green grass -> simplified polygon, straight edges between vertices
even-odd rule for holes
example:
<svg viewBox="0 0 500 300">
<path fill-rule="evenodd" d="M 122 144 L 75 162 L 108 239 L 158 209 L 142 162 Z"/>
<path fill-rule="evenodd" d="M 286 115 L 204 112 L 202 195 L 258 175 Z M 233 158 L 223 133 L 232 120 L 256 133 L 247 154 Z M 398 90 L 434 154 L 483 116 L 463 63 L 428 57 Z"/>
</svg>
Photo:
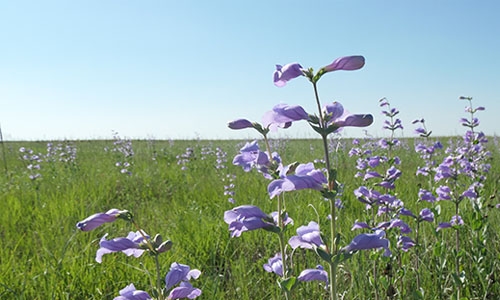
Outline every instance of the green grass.
<svg viewBox="0 0 500 300">
<path fill-rule="evenodd" d="M 124 236 L 135 228 L 123 221 L 107 224 L 89 232 L 79 232 L 74 224 L 94 213 L 112 208 L 127 209 L 134 213 L 137 222 L 150 236 L 159 233 L 174 242 L 172 250 L 160 256 L 163 275 L 167 273 L 171 263 L 176 261 L 201 270 L 203 275 L 192 284 L 204 290 L 200 299 L 282 299 L 276 284 L 276 275 L 265 272 L 261 266 L 279 250 L 277 238 L 270 233 L 260 230 L 243 233 L 241 237 L 231 239 L 223 217 L 224 212 L 234 207 L 223 194 L 223 178 L 227 173 L 235 174 L 236 205 L 255 204 L 267 212 L 276 211 L 276 202 L 269 200 L 266 190 L 268 181 L 254 171 L 246 173 L 231 164 L 232 159 L 242 145 L 242 141 L 176 141 L 172 144 L 167 141 L 133 141 L 132 175 L 121 174 L 115 164 L 120 155 L 103 149 L 113 147 L 112 141 L 76 141 L 77 159 L 75 164 L 42 162 L 42 178 L 34 182 L 28 178 L 28 171 L 17 150 L 22 146 L 46 154 L 46 142 L 4 142 L 7 165 L 0 163 L 0 200 L 3 208 L 0 212 L 0 299 L 113 299 L 123 287 L 133 282 L 138 289 L 150 291 L 150 280 L 154 280 L 154 261 L 147 255 L 136 259 L 119 253 L 104 256 L 102 265 L 96 262 L 95 257 L 99 239 L 107 232 L 112 237 Z M 422 224 L 419 274 L 425 299 L 449 299 L 456 289 L 452 276 L 455 256 L 460 254 L 462 270 L 466 273 L 463 295 L 469 299 L 500 299 L 499 267 L 500 249 L 498 210 L 490 209 L 481 229 L 474 230 L 475 214 L 465 200 L 460 206 L 466 225 L 461 232 L 462 253 L 453 254 L 454 231 L 450 229 L 435 233 L 435 224 Z M 339 269 L 339 291 L 344 294 L 344 299 L 374 299 L 373 272 L 377 271 L 379 288 L 383 300 L 390 284 L 401 293 L 399 299 L 411 299 L 416 287 L 415 248 L 392 261 L 392 271 L 387 271 L 388 260 L 379 257 L 379 252 L 368 251 L 356 254 Z M 345 208 L 339 212 L 339 224 L 344 244 L 358 233 L 349 230 L 356 219 L 365 219 L 365 207 L 355 199 L 352 191 L 363 183 L 355 177 L 355 158 L 349 158 L 346 150 L 338 153 L 334 161 L 339 171 L 339 180 L 345 184 L 344 201 Z M 312 205 L 318 212 L 325 231 L 328 206 L 316 191 L 301 191 L 287 194 L 286 207 L 295 224 L 287 237 L 294 235 L 296 228 L 318 218 Z M 402 161 L 403 176 L 397 183 L 396 194 L 410 208 L 416 208 L 417 190 L 427 182 L 413 175 L 421 160 L 413 151 L 413 140 L 405 140 L 410 149 L 396 150 Z M 308 162 L 322 157 L 321 142 L 317 140 L 282 140 L 278 150 L 286 164 L 295 161 Z M 495 205 L 499 200 L 495 197 L 499 183 L 500 165 L 498 161 L 499 151 L 492 146 L 492 166 L 484 191 L 484 199 Z M 292 299 L 323 299 L 326 295 L 324 288 L 314 282 L 299 286 L 293 293 Z M 296 251 L 294 258 L 296 276 L 302 269 L 313 268 L 321 262 L 312 251 Z M 228 153 L 227 169 L 215 170 L 215 155 L 211 154 L 202 159 L 201 147 L 221 148 Z M 186 147 L 193 147 L 195 156 L 184 172 L 175 157 L 184 153 Z M 447 222 L 453 214 L 452 203 L 441 202 L 442 214 L 435 218 Z"/>
</svg>

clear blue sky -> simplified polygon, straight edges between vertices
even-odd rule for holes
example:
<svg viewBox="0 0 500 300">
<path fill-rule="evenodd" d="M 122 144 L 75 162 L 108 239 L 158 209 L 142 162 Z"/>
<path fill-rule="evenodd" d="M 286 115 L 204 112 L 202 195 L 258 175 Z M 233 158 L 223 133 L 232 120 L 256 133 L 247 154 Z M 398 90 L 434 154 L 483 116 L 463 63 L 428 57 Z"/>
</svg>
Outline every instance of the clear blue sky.
<svg viewBox="0 0 500 300">
<path fill-rule="evenodd" d="M 485 106 L 487 110 L 478 114 L 481 122 L 479 129 L 490 135 L 500 134 L 496 120 L 500 111 L 500 1 L 443 1 L 228 1 L 0 1 L 0 124 L 5 140 L 15 140 L 111 138 L 112 129 L 123 137 L 138 138 L 177 139 L 208 138 L 213 139 L 258 137 L 251 130 L 233 131 L 226 127 L 227 121 L 242 117 L 259 122 L 263 114 L 277 103 L 300 104 L 309 112 L 315 112 L 312 87 L 304 77 L 296 79 L 283 88 L 276 88 L 271 81 L 275 65 L 296 62 L 318 69 L 342 55 L 364 55 L 366 66 L 359 71 L 327 73 L 318 84 L 322 102 L 339 101 L 352 113 L 372 113 L 377 121 L 368 129 L 372 135 L 383 136 L 379 99 L 385 96 L 398 109 L 405 128 L 402 136 L 413 136 L 412 119 L 424 117 L 429 128 L 438 135 L 461 135 L 464 130 L 457 121 L 463 116 L 466 103 L 458 100 L 459 95 L 472 96 L 476 105 Z M 292 137 L 315 137 L 305 124 L 298 124 L 280 134 Z M 363 135 L 359 129 L 347 129 L 344 134 L 354 136 Z"/>
</svg>

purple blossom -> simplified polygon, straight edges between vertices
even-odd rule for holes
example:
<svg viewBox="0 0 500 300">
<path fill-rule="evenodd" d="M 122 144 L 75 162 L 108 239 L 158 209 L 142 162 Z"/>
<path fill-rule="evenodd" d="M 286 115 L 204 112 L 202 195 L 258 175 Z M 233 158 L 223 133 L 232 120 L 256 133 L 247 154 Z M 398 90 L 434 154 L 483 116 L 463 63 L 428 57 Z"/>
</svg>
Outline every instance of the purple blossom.
<svg viewBox="0 0 500 300">
<path fill-rule="evenodd" d="M 355 251 L 372 249 L 381 248 L 385 248 L 384 256 L 389 256 L 392 254 L 389 248 L 389 241 L 385 238 L 385 232 L 382 230 L 376 230 L 375 233 L 365 233 L 357 235 L 351 242 L 349 245 L 341 249 L 342 251 L 349 252 Z"/>
<path fill-rule="evenodd" d="M 464 224 L 463 220 L 462 219 L 459 215 L 455 215 L 451 218 L 450 222 L 444 222 L 440 223 L 436 229 L 436 231 L 440 231 L 441 229 L 450 228 L 454 226 L 463 226 Z"/>
<path fill-rule="evenodd" d="M 370 226 L 365 222 L 355 222 L 352 228 L 351 229 L 351 230 L 362 229 L 370 229 Z"/>
<path fill-rule="evenodd" d="M 260 208 L 256 206 L 246 205 L 242 205 L 229 210 L 224 213 L 224 220 L 229 226 L 229 230 L 231 233 L 231 237 L 239 237 L 242 232 L 254 230 L 262 228 L 268 228 L 276 225 L 272 223 L 272 218 L 263 212 Z"/>
<path fill-rule="evenodd" d="M 171 264 L 170 270 L 167 274 L 165 279 L 167 292 L 173 287 L 180 283 L 179 287 L 172 289 L 167 299 L 177 299 L 186 298 L 193 299 L 201 295 L 202 291 L 198 288 L 194 288 L 189 282 L 190 279 L 197 279 L 202 272 L 196 269 L 191 270 L 188 265 L 180 264 L 175 262 Z"/>
<path fill-rule="evenodd" d="M 318 169 L 314 169 L 314 163 L 299 164 L 296 169 L 295 174 L 290 175 L 286 175 L 287 171 L 287 168 L 282 169 L 281 179 L 273 180 L 268 186 L 268 193 L 271 199 L 283 192 L 293 191 L 305 189 L 323 190 L 323 185 L 327 183 L 327 179 L 322 171 Z"/>
<path fill-rule="evenodd" d="M 429 208 L 426 208 L 422 209 L 419 215 L 420 216 L 419 219 L 423 221 L 432 222 L 434 221 L 434 214 Z"/>
<path fill-rule="evenodd" d="M 246 119 L 239 119 L 235 120 L 228 122 L 228 127 L 235 130 L 247 128 L 252 128 L 254 127 L 253 123 Z"/>
<path fill-rule="evenodd" d="M 233 165 L 237 165 L 242 167 L 245 172 L 249 172 L 252 168 L 256 168 L 259 172 L 263 174 L 266 179 L 273 179 L 269 173 L 268 167 L 270 166 L 271 162 L 267 153 L 260 151 L 257 141 L 250 142 L 252 143 L 247 142 L 240 150 L 240 154 L 236 155 L 233 160 Z M 278 163 L 282 162 L 278 154 L 274 152 L 272 155 L 272 160 Z"/>
<path fill-rule="evenodd" d="M 316 269 L 307 269 L 302 271 L 297 278 L 300 281 L 306 282 L 309 281 L 316 281 L 314 280 L 322 281 L 328 284 L 328 274 L 321 265 L 317 265 Z"/>
<path fill-rule="evenodd" d="M 418 195 L 420 200 L 425 201 L 432 203 L 436 201 L 436 197 L 432 194 L 432 192 L 422 189 L 420 189 Z"/>
<path fill-rule="evenodd" d="M 273 80 L 275 85 L 279 87 L 281 87 L 285 86 L 287 82 L 293 79 L 302 75 L 303 75 L 302 67 L 300 64 L 296 63 L 290 63 L 283 66 L 279 65 L 276 65 L 276 69 L 273 75 Z"/>
<path fill-rule="evenodd" d="M 437 200 L 451 200 L 451 195 L 450 197 L 451 189 L 447 186 L 439 186 L 436 190 L 436 192 L 438 196 Z"/>
<path fill-rule="evenodd" d="M 131 215 L 127 210 L 111 209 L 104 213 L 96 213 L 81 221 L 76 224 L 77 228 L 83 231 L 88 231 L 92 230 L 105 223 L 113 222 L 119 217 L 123 215 Z"/>
<path fill-rule="evenodd" d="M 152 299 L 150 295 L 146 292 L 141 290 L 136 290 L 136 289 L 133 283 L 120 290 L 120 292 L 119 290 L 120 296 L 114 298 L 114 300 L 145 300 Z"/>
<path fill-rule="evenodd" d="M 297 236 L 292 236 L 289 240 L 289 245 L 294 249 L 298 248 L 298 247 L 306 249 L 312 249 L 316 247 L 326 247 L 321 237 L 319 226 L 316 222 L 312 221 L 306 226 L 300 226 L 297 230 Z"/>
<path fill-rule="evenodd" d="M 309 116 L 305 110 L 301 106 L 297 105 L 288 105 L 282 103 L 274 106 L 272 110 L 265 113 L 262 119 L 262 123 L 264 127 L 274 131 L 278 128 L 287 128 L 291 126 L 292 122 L 302 120 L 308 120 Z"/>
<path fill-rule="evenodd" d="M 281 256 L 281 253 L 277 253 L 276 255 L 270 258 L 269 258 L 267 263 L 263 265 L 264 270 L 268 272 L 274 273 L 281 277 L 283 276 L 283 264 Z"/>
<path fill-rule="evenodd" d="M 348 127 L 367 127 L 373 123 L 373 116 L 370 114 L 350 114 L 344 111 L 343 105 L 338 102 L 334 102 L 330 104 L 327 104 L 323 109 L 324 114 L 327 127 L 333 127 L 337 128 Z"/>
<path fill-rule="evenodd" d="M 398 247 L 402 250 L 406 252 L 412 247 L 416 245 L 414 241 L 409 237 L 408 236 L 400 235 L 397 243 Z"/>
<path fill-rule="evenodd" d="M 96 260 L 98 263 L 102 263 L 102 255 L 117 252 L 122 252 L 128 256 L 140 257 L 144 252 L 143 241 L 145 243 L 144 236 L 149 239 L 149 237 L 143 232 L 136 231 L 138 232 L 130 232 L 126 238 L 121 237 L 108 240 L 106 238 L 108 234 L 105 234 L 101 239 L 99 244 L 100 246 L 96 253 Z"/>
<path fill-rule="evenodd" d="M 364 66 L 365 62 L 365 58 L 362 56 L 346 56 L 344 57 L 340 57 L 336 59 L 330 64 L 322 68 L 325 72 L 330 72 L 340 70 L 345 70 L 347 71 L 352 70 L 356 70 L 360 69 Z"/>
</svg>

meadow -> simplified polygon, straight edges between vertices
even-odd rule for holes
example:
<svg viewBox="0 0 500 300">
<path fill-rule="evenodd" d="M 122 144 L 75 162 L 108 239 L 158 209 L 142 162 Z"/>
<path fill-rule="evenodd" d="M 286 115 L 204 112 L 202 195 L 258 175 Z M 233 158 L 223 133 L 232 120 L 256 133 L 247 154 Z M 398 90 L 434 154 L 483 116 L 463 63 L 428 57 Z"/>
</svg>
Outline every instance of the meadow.
<svg viewBox="0 0 500 300">
<path fill-rule="evenodd" d="M 254 170 L 247 173 L 231 162 L 246 141 L 222 140 L 218 141 L 198 140 L 181 141 L 139 140 L 128 141 L 117 136 L 114 140 L 74 141 L 53 141 L 47 150 L 47 142 L 2 142 L 0 165 L 0 197 L 3 208 L 0 212 L 0 299 L 113 299 L 123 287 L 131 283 L 138 289 L 147 290 L 155 280 L 153 259 L 148 254 L 137 258 L 115 253 L 104 256 L 102 263 L 97 263 L 95 257 L 100 239 L 107 233 L 113 236 L 124 236 L 135 229 L 129 223 L 116 221 L 83 233 L 75 227 L 76 223 L 95 213 L 115 208 L 128 210 L 134 214 L 136 222 L 151 236 L 158 233 L 174 242 L 172 249 L 161 256 L 161 274 L 165 275 L 174 260 L 202 271 L 201 276 L 190 283 L 204 291 L 198 299 L 283 299 L 283 294 L 276 285 L 277 275 L 264 271 L 263 266 L 279 249 L 275 235 L 264 230 L 247 231 L 237 238 L 231 238 L 223 218 L 224 212 L 238 205 L 253 204 L 268 212 L 276 210 L 276 199 L 270 199 L 266 190 L 269 181 Z M 497 191 L 500 179 L 499 149 L 497 137 L 489 137 L 488 148 L 491 152 L 491 167 L 481 192 L 479 209 L 465 200 L 460 203 L 460 214 L 464 221 L 464 226 L 436 231 L 439 222 L 448 222 L 455 213 L 455 206 L 447 200 L 430 203 L 418 201 L 419 189 L 429 185 L 429 178 L 414 175 L 418 167 L 424 164 L 414 146 L 421 141 L 432 142 L 439 139 L 444 146 L 456 143 L 461 137 L 403 139 L 391 151 L 402 160 L 398 168 L 403 172 L 393 192 L 409 209 L 432 208 L 435 221 L 420 223 L 418 244 L 406 251 L 398 250 L 397 242 L 391 240 L 392 258 L 381 257 L 381 250 L 356 251 L 351 258 L 339 264 L 337 279 L 339 299 L 453 299 L 457 289 L 461 288 L 461 299 L 500 299 L 499 264 L 500 252 L 498 195 Z M 357 157 L 348 154 L 354 146 L 352 139 L 341 139 L 334 136 L 330 141 L 332 165 L 338 172 L 337 179 L 344 185 L 337 217 L 338 230 L 345 245 L 358 233 L 352 229 L 354 223 L 367 217 L 365 206 L 353 193 L 363 184 L 363 178 L 356 177 Z M 328 202 L 316 191 L 307 189 L 286 194 L 286 210 L 295 222 L 285 233 L 287 237 L 294 235 L 296 229 L 312 220 L 325 223 L 329 210 Z M 281 139 L 270 141 L 273 151 L 279 152 L 284 163 L 316 161 L 318 168 L 324 155 L 321 139 L 301 140 Z M 289 299 L 325 299 L 329 296 L 324 284 L 313 281 L 295 287 Z M 314 252 L 296 249 L 293 259 L 293 272 L 298 273 L 307 266 L 319 265 L 321 261 Z M 358 141 L 376 153 L 387 150 L 377 147 L 377 139 L 366 138 Z M 460 232 L 460 250 L 455 252 L 456 231 Z M 414 229 L 416 221 L 407 217 L 406 222 Z M 436 159 L 441 159 L 446 155 L 443 151 Z M 415 239 L 415 229 L 408 235 Z"/>
</svg>

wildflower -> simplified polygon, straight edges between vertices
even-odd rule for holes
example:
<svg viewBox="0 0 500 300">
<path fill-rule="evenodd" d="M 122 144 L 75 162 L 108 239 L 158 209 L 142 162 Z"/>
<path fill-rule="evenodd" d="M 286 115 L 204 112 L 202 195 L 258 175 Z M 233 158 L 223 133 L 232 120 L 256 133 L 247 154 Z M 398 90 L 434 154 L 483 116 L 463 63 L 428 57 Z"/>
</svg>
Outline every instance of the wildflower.
<svg viewBox="0 0 500 300">
<path fill-rule="evenodd" d="M 464 225 L 463 219 L 458 215 L 454 215 L 456 216 L 452 216 L 450 222 L 444 222 L 440 223 L 436 229 L 436 231 L 440 231 L 442 229 L 449 228 L 453 227 L 460 226 Z"/>
<path fill-rule="evenodd" d="M 131 218 L 131 214 L 126 210 L 111 209 L 104 213 L 96 213 L 81 221 L 76 224 L 77 228 L 83 231 L 88 231 L 92 230 L 101 225 L 105 223 L 113 222 L 119 217 L 126 218 Z"/>
<path fill-rule="evenodd" d="M 330 72 L 340 70 L 345 70 L 347 71 L 352 70 L 356 70 L 360 69 L 364 66 L 365 62 L 365 58 L 362 56 L 346 56 L 344 57 L 340 57 L 336 59 L 330 64 L 322 68 L 325 72 Z"/>
<path fill-rule="evenodd" d="M 345 112 L 343 106 L 338 102 L 334 102 L 323 107 L 323 113 L 325 116 L 326 126 L 335 129 L 331 132 L 337 131 L 339 128 L 346 127 L 365 127 L 371 125 L 373 122 L 373 116 L 370 114 L 350 114 Z"/>
<path fill-rule="evenodd" d="M 120 296 L 114 298 L 114 300 L 145 300 L 152 299 L 150 295 L 146 292 L 141 290 L 136 290 L 136 289 L 133 283 L 119 291 L 120 295 Z"/>
<path fill-rule="evenodd" d="M 224 220 L 229 226 L 229 230 L 231 233 L 231 237 L 239 237 L 243 231 L 247 231 L 254 230 L 262 228 L 269 228 L 275 226 L 273 223 L 273 219 L 262 211 L 259 207 L 255 206 L 247 205 L 242 205 L 229 210 L 224 213 Z"/>
<path fill-rule="evenodd" d="M 268 259 L 268 263 L 264 264 L 263 267 L 265 271 L 269 272 L 274 273 L 281 277 L 283 276 L 283 264 L 281 256 L 281 253 L 277 253 L 276 255 Z"/>
<path fill-rule="evenodd" d="M 167 299 L 177 299 L 186 298 L 193 299 L 201 295 L 202 291 L 198 288 L 194 288 L 189 282 L 190 279 L 197 279 L 202 272 L 196 269 L 191 270 L 189 266 L 175 262 L 171 264 L 170 270 L 167 274 L 165 279 L 167 292 L 173 287 L 180 283 L 179 287 L 172 289 Z"/>
<path fill-rule="evenodd" d="M 281 87 L 285 86 L 287 82 L 293 79 L 302 75 L 303 75 L 302 68 L 301 64 L 295 63 L 290 63 L 283 66 L 279 65 L 276 65 L 276 69 L 273 75 L 274 84 L 279 87 Z"/>
<path fill-rule="evenodd" d="M 298 248 L 298 247 L 306 249 L 312 249 L 316 247 L 326 247 L 321 237 L 319 226 L 316 222 L 312 221 L 306 226 L 300 226 L 297 230 L 297 235 L 290 238 L 288 244 L 294 249 Z"/>
<path fill-rule="evenodd" d="M 328 284 L 328 274 L 321 265 L 317 265 L 316 269 L 307 269 L 302 271 L 297 278 L 300 281 L 306 282 L 308 281 L 312 281 L 316 280 L 323 281 L 327 284 Z"/>
<path fill-rule="evenodd" d="M 130 232 L 126 238 L 121 237 L 108 240 L 106 238 L 108 234 L 105 234 L 101 239 L 99 244 L 100 246 L 96 253 L 96 261 L 102 264 L 102 255 L 117 252 L 122 252 L 128 256 L 140 257 L 144 253 L 145 249 L 144 244 L 145 240 L 144 237 L 149 238 L 144 232 L 136 232 Z"/>
<path fill-rule="evenodd" d="M 423 221 L 432 222 L 434 221 L 434 214 L 429 208 L 425 208 L 423 209 L 422 209 L 419 215 L 419 219 Z"/>
<path fill-rule="evenodd" d="M 265 113 L 263 117 L 262 122 L 263 126 L 273 131 L 277 129 L 277 127 L 282 128 L 287 128 L 291 126 L 292 122 L 301 120 L 305 120 L 309 119 L 309 116 L 305 110 L 301 106 L 297 105 L 277 104 L 279 105 L 274 106 L 272 110 Z"/>
<path fill-rule="evenodd" d="M 289 170 L 288 168 L 283 168 L 280 173 L 281 179 L 273 180 L 268 186 L 268 193 L 271 199 L 283 192 L 300 190 L 305 189 L 323 190 L 323 185 L 327 183 L 327 179 L 321 170 L 315 169 L 313 163 L 299 164 L 296 169 L 295 174 L 285 176 Z"/>
<path fill-rule="evenodd" d="M 365 233 L 357 235 L 351 242 L 349 245 L 341 249 L 342 251 L 349 252 L 361 250 L 366 250 L 370 249 L 383 248 L 385 249 L 384 256 L 389 256 L 392 254 L 389 248 L 389 240 L 385 239 L 385 232 L 382 230 L 376 230 L 375 233 Z"/>
<path fill-rule="evenodd" d="M 238 119 L 228 123 L 228 127 L 231 129 L 236 129 L 234 130 L 248 128 L 252 128 L 254 127 L 253 123 L 246 119 Z"/>
</svg>

